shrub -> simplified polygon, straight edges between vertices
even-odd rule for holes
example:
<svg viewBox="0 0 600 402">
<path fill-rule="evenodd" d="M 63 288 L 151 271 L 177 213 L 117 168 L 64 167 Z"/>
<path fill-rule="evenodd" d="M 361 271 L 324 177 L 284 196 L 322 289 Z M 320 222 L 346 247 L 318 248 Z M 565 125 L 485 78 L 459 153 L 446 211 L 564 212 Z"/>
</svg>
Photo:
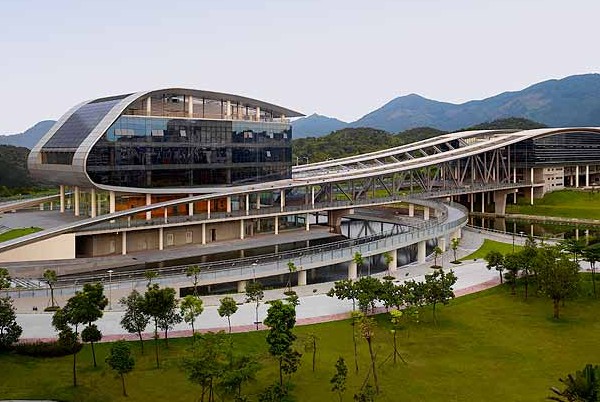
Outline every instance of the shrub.
<svg viewBox="0 0 600 402">
<path fill-rule="evenodd" d="M 39 341 L 35 342 L 26 342 L 17 344 L 13 346 L 13 349 L 17 354 L 34 357 L 60 357 L 72 354 L 73 350 L 70 346 L 58 341 Z M 79 352 L 83 346 L 80 342 L 75 344 L 76 352 Z"/>
<path fill-rule="evenodd" d="M 45 312 L 54 312 L 60 309 L 60 307 L 58 306 L 49 306 L 44 309 Z"/>
<path fill-rule="evenodd" d="M 384 276 L 383 279 L 384 280 L 392 281 L 396 279 L 394 276 L 392 276 L 386 275 L 388 276 Z"/>
</svg>

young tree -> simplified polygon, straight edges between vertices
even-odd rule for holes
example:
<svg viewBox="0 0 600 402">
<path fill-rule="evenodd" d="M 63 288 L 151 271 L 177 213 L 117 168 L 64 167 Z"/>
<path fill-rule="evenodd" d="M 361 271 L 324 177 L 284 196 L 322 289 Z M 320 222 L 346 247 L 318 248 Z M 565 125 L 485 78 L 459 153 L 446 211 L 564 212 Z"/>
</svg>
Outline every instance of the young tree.
<svg viewBox="0 0 600 402">
<path fill-rule="evenodd" d="M 566 378 L 560 378 L 559 381 L 564 384 L 564 389 L 560 390 L 553 386 L 551 390 L 556 396 L 547 397 L 550 400 L 568 402 L 577 402 L 600 401 L 600 367 L 587 364 L 584 369 L 575 373 L 576 375 L 568 374 Z"/>
<path fill-rule="evenodd" d="M 158 330 L 163 321 L 176 307 L 175 290 L 171 288 L 160 288 L 157 283 L 149 286 L 144 295 L 143 312 L 153 320 L 154 324 L 155 353 L 156 357 L 156 365 L 158 369 L 160 366 L 159 355 L 158 338 L 159 340 Z"/>
<path fill-rule="evenodd" d="M 297 371 L 301 363 L 302 354 L 296 350 L 291 348 L 283 354 L 283 356 L 281 368 L 282 372 L 288 376 L 288 383 L 291 379 L 291 375 Z"/>
<path fill-rule="evenodd" d="M 146 329 L 150 321 L 150 317 L 144 312 L 144 297 L 134 290 L 128 296 L 120 299 L 120 303 L 126 307 L 125 312 L 120 322 L 121 326 L 128 332 L 137 334 L 140 341 L 142 356 L 144 353 L 144 344 L 142 334 Z"/>
<path fill-rule="evenodd" d="M 222 373 L 219 386 L 227 396 L 234 396 L 234 401 L 242 401 L 246 400 L 242 396 L 242 385 L 245 383 L 255 379 L 256 373 L 260 368 L 259 364 L 253 356 L 244 355 L 236 358 L 233 358 L 228 366 Z"/>
<path fill-rule="evenodd" d="M 274 300 L 268 310 L 264 323 L 269 327 L 269 331 L 267 335 L 266 340 L 269 346 L 269 351 L 271 355 L 278 359 L 279 363 L 279 371 L 280 385 L 283 385 L 283 361 L 285 355 L 291 352 L 293 343 L 296 339 L 296 335 L 292 331 L 295 325 L 296 319 L 296 314 L 294 306 L 287 303 L 284 303 L 280 300 Z"/>
<path fill-rule="evenodd" d="M 507 272 L 506 272 L 504 276 L 507 282 L 511 287 L 511 294 L 514 295 L 516 294 L 516 286 L 518 277 L 521 270 L 523 266 L 522 255 L 519 253 L 513 253 L 505 256 L 503 261 L 503 265 Z"/>
<path fill-rule="evenodd" d="M 123 396 L 127 397 L 125 382 L 125 374 L 126 374 L 132 371 L 135 365 L 135 361 L 131 354 L 130 348 L 126 341 L 121 340 L 114 343 L 111 348 L 109 354 L 106 359 L 107 364 L 120 376 L 122 385 Z"/>
<path fill-rule="evenodd" d="M 306 352 L 311 352 L 312 354 L 312 368 L 313 374 L 315 371 L 316 364 L 317 342 L 318 338 L 314 333 L 310 333 L 306 338 L 304 341 L 304 348 Z"/>
<path fill-rule="evenodd" d="M 356 308 L 356 300 L 358 296 L 358 290 L 356 286 L 356 283 L 348 279 L 343 279 L 345 280 L 336 281 L 333 288 L 332 288 L 327 292 L 327 296 L 332 297 L 336 297 L 341 300 L 352 300 L 352 306 L 353 312 Z"/>
<path fill-rule="evenodd" d="M 372 310 L 375 308 L 375 303 L 380 299 L 382 291 L 382 282 L 378 279 L 370 276 L 360 277 L 360 279 L 354 283 L 357 291 L 357 297 L 359 308 L 365 314 L 369 309 Z"/>
<path fill-rule="evenodd" d="M 238 308 L 237 304 L 232 297 L 227 296 L 219 300 L 221 301 L 217 311 L 220 317 L 226 316 L 228 321 L 228 332 L 231 333 L 231 324 L 230 317 L 237 312 Z"/>
<path fill-rule="evenodd" d="M 499 272 L 500 282 L 502 285 L 503 281 L 504 259 L 504 255 L 496 250 L 491 250 L 493 251 L 488 252 L 484 258 L 487 262 L 487 269 L 490 270 L 493 268 Z"/>
<path fill-rule="evenodd" d="M 288 261 L 287 265 L 288 269 L 288 275 L 287 288 L 288 288 L 287 292 L 290 293 L 292 292 L 292 274 L 296 272 L 297 272 L 298 268 L 294 263 L 293 261 Z"/>
<path fill-rule="evenodd" d="M 245 288 L 246 298 L 246 303 L 255 303 L 255 320 L 256 330 L 258 330 L 260 321 L 259 320 L 259 316 L 258 312 L 259 308 L 261 302 L 264 297 L 264 293 L 263 288 L 260 282 L 253 281 L 247 283 Z"/>
<path fill-rule="evenodd" d="M 456 283 L 457 279 L 453 271 L 446 273 L 441 269 L 437 269 L 431 274 L 425 275 L 424 297 L 427 303 L 428 304 L 432 304 L 433 310 L 433 320 L 437 325 L 436 309 L 436 305 L 440 303 L 447 305 L 450 299 L 454 298 L 454 293 L 451 287 Z"/>
<path fill-rule="evenodd" d="M 353 257 L 353 261 L 356 265 L 357 267 L 357 271 L 360 272 L 360 270 L 364 263 L 364 259 L 361 253 L 356 251 Z"/>
<path fill-rule="evenodd" d="M 346 382 L 348 373 L 348 369 L 343 358 L 344 357 L 339 357 L 335 365 L 335 372 L 333 376 L 330 381 L 332 385 L 331 392 L 337 392 L 339 397 L 339 401 L 342 402 L 343 394 L 346 389 Z"/>
<path fill-rule="evenodd" d="M 387 252 L 383 253 L 384 262 L 385 262 L 387 269 L 387 276 L 391 277 L 392 276 L 391 273 L 390 265 L 394 259 L 391 252 Z M 394 253 L 397 251 L 393 251 Z"/>
<path fill-rule="evenodd" d="M 226 348 L 227 343 L 223 332 L 215 333 L 209 332 L 205 334 L 196 334 L 196 346 L 193 352 L 193 356 L 184 358 L 183 362 L 183 366 L 188 375 L 188 380 L 201 386 L 201 393 L 200 400 L 204 401 L 208 392 L 208 401 L 213 402 L 215 397 L 214 392 L 215 385 L 227 369 L 227 356 L 230 355 Z"/>
<path fill-rule="evenodd" d="M 56 304 L 54 296 L 54 285 L 57 281 L 57 276 L 56 271 L 50 269 L 46 269 L 43 274 L 43 279 L 46 283 L 48 286 L 50 290 L 51 300 L 51 306 L 53 309 L 56 305 Z"/>
<path fill-rule="evenodd" d="M 96 357 L 94 347 L 94 342 L 99 342 L 102 338 L 102 333 L 95 324 L 89 324 L 81 333 L 81 338 L 83 342 L 91 344 L 93 353 L 93 359 L 94 367 L 97 367 Z"/>
<path fill-rule="evenodd" d="M 571 239 L 566 239 L 560 242 L 559 245 L 560 248 L 568 252 L 572 253 L 576 263 L 578 263 L 578 258 L 583 251 L 586 247 L 585 240 L 581 239 L 577 239 L 569 238 Z"/>
<path fill-rule="evenodd" d="M 169 307 L 169 308 L 159 319 L 158 324 L 160 329 L 164 331 L 165 348 L 169 348 L 168 337 L 168 331 L 174 328 L 175 325 L 181 323 L 183 319 L 182 315 L 177 311 L 178 305 L 177 299 L 173 298 L 173 303 Z"/>
<path fill-rule="evenodd" d="M 194 290 L 194 296 L 198 296 L 198 291 L 199 275 L 201 271 L 201 267 L 197 265 L 192 265 L 186 268 L 186 276 L 190 278 L 192 282 Z"/>
<path fill-rule="evenodd" d="M 376 357 L 375 353 L 373 349 L 373 340 L 375 333 L 375 329 L 376 325 L 375 320 L 363 314 L 359 321 L 361 333 L 363 338 L 367 342 L 372 366 L 371 371 L 373 374 L 373 378 L 375 385 L 376 392 L 379 393 L 379 389 L 378 378 L 376 368 Z"/>
<path fill-rule="evenodd" d="M 403 311 L 397 309 L 389 311 L 390 317 L 390 321 L 393 327 L 391 330 L 393 337 L 393 350 L 392 354 L 393 358 L 393 364 L 396 365 L 398 356 L 406 365 L 407 363 L 398 350 L 397 343 L 397 331 L 402 323 L 402 318 L 404 314 Z M 386 360 L 390 358 L 388 357 Z"/>
<path fill-rule="evenodd" d="M 188 295 L 183 298 L 180 305 L 181 313 L 185 322 L 190 324 L 192 329 L 192 338 L 195 333 L 194 323 L 197 317 L 204 311 L 203 304 L 202 300 L 196 296 Z"/>
<path fill-rule="evenodd" d="M 452 238 L 451 241 L 451 248 L 453 252 L 454 258 L 454 259 L 453 263 L 457 263 L 459 262 L 457 258 L 457 251 L 460 243 L 460 239 L 458 238 Z"/>
<path fill-rule="evenodd" d="M 438 246 L 437 246 L 433 248 L 434 258 L 434 265 L 430 268 L 442 268 L 442 266 L 437 264 L 438 257 L 440 257 L 443 253 L 442 249 Z"/>
<path fill-rule="evenodd" d="M 0 298 L 0 351 L 6 350 L 10 349 L 13 344 L 17 342 L 22 333 L 22 328 L 16 321 L 16 315 L 14 306 L 10 297 Z"/>
<path fill-rule="evenodd" d="M 108 305 L 108 300 L 104 295 L 103 291 L 104 291 L 103 285 L 99 283 L 93 284 L 85 284 L 82 293 L 85 297 L 84 299 L 86 302 L 85 306 L 81 306 L 81 313 L 84 314 L 84 322 L 86 322 L 88 328 L 92 326 L 94 322 L 102 317 L 104 308 Z M 94 367 L 97 367 L 94 343 L 98 341 L 102 338 L 102 335 L 95 325 L 94 328 L 87 331 L 85 336 L 86 338 L 82 340 L 91 344 Z"/>
<path fill-rule="evenodd" d="M 11 278 L 7 269 L 5 268 L 0 268 L 0 290 L 9 288 L 11 283 Z"/>
<path fill-rule="evenodd" d="M 144 272 L 144 276 L 147 281 L 147 288 L 150 288 L 152 284 L 153 280 L 156 280 L 154 279 L 158 278 L 158 272 L 154 270 L 149 270 Z"/>
<path fill-rule="evenodd" d="M 582 257 L 585 261 L 589 262 L 592 275 L 593 293 L 595 298 L 597 297 L 596 286 L 595 282 L 596 266 L 596 262 L 600 261 L 600 244 L 597 243 L 592 245 L 585 248 L 582 253 Z"/>
<path fill-rule="evenodd" d="M 553 300 L 554 310 L 553 318 L 558 319 L 559 315 L 560 302 L 573 295 L 577 290 L 579 283 L 579 264 L 569 259 L 556 248 L 550 247 L 546 247 L 539 250 L 534 263 L 538 274 L 540 289 L 544 294 Z"/>
</svg>

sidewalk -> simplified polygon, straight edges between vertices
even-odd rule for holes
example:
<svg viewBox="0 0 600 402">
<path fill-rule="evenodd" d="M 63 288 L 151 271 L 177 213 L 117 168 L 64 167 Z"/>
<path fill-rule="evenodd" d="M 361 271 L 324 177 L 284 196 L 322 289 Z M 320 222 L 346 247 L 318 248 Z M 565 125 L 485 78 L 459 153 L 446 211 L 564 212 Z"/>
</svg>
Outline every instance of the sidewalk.
<svg viewBox="0 0 600 402">
<path fill-rule="evenodd" d="M 300 299 L 300 304 L 297 308 L 297 324 L 302 325 L 348 318 L 352 307 L 351 301 L 343 301 L 329 297 L 325 294 L 334 284 L 330 282 L 294 287 Z M 441 257 L 446 269 L 453 269 L 458 278 L 455 290 L 457 296 L 479 291 L 497 284 L 497 272 L 487 270 L 485 262 L 468 262 L 458 265 L 448 264 L 453 258 L 453 253 L 450 249 Z M 22 340 L 28 340 L 54 338 L 56 334 L 51 324 L 52 314 L 39 312 L 35 313 L 17 314 L 17 320 L 23 328 Z M 119 339 L 136 339 L 136 337 L 124 332 L 119 323 L 123 313 L 120 306 L 114 303 L 118 298 L 113 291 L 113 310 L 105 312 L 103 318 L 97 321 L 97 325 L 104 335 L 103 340 L 108 341 Z M 217 312 L 219 301 L 224 295 L 202 297 L 205 309 L 195 325 L 201 331 L 209 331 L 227 330 L 227 319 L 219 316 Z M 238 310 L 232 317 L 232 331 L 239 332 L 254 330 L 255 312 L 254 305 L 244 303 L 245 294 L 233 294 L 232 297 L 240 304 Z M 392 273 L 398 282 L 411 279 L 423 280 L 425 274 L 432 272 L 432 257 L 424 263 L 404 266 Z M 473 231 L 463 229 L 463 238 L 457 254 L 459 258 L 469 254 L 483 244 L 483 236 Z M 265 297 L 259 308 L 259 322 L 265 317 L 268 306 L 265 301 L 284 298 L 283 289 L 265 290 Z M 187 324 L 183 323 L 175 327 L 169 336 L 191 336 L 191 331 Z M 41 300 L 20 298 L 20 308 L 31 312 L 31 307 Z M 148 326 L 145 337 L 150 339 L 152 335 Z M 373 276 L 381 277 L 388 273 L 384 272 Z M 44 300 L 42 306 L 48 301 Z"/>
</svg>

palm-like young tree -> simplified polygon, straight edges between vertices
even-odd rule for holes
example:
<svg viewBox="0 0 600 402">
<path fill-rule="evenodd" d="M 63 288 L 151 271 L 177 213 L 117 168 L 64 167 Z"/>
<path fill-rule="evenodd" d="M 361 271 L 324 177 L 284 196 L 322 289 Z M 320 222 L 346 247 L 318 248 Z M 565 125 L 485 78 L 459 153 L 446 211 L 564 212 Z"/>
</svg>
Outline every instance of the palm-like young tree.
<svg viewBox="0 0 600 402">
<path fill-rule="evenodd" d="M 441 248 L 437 246 L 436 246 L 433 251 L 434 255 L 434 264 L 433 268 L 440 268 L 440 266 L 438 266 L 437 261 L 438 257 L 442 255 L 443 252 Z"/>
<path fill-rule="evenodd" d="M 292 274 L 298 270 L 298 268 L 294 263 L 293 261 L 289 261 L 287 264 L 288 269 L 289 273 L 288 277 L 287 286 L 288 289 L 287 292 L 290 293 L 292 292 Z"/>
<path fill-rule="evenodd" d="M 46 269 L 43 274 L 43 278 L 46 283 L 47 283 L 49 288 L 50 288 L 51 298 L 51 307 L 55 307 L 56 305 L 55 299 L 54 296 L 54 285 L 57 281 L 57 276 L 56 271 L 50 269 Z"/>
<path fill-rule="evenodd" d="M 548 397 L 549 400 L 565 402 L 594 402 L 600 400 L 600 367 L 588 364 L 584 369 L 575 373 L 575 376 L 569 374 L 564 378 L 558 380 L 565 385 L 565 389 L 561 390 L 553 386 L 551 390 L 555 395 Z"/>
</svg>

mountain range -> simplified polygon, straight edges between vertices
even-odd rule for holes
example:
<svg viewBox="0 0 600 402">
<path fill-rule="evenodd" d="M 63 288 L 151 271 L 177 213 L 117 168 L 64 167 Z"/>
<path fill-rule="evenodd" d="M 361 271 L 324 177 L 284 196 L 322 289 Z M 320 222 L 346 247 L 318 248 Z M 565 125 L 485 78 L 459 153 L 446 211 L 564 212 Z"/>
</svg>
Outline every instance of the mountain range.
<svg viewBox="0 0 600 402">
<path fill-rule="evenodd" d="M 412 94 L 395 98 L 381 107 L 368 113 L 356 121 L 347 123 L 332 117 L 323 116 L 316 113 L 292 122 L 294 138 L 317 137 L 346 128 L 367 127 L 395 133 L 418 127 L 429 127 L 441 130 L 450 131 L 484 122 L 511 117 L 525 118 L 539 122 L 551 127 L 570 126 L 600 126 L 600 74 L 585 74 L 539 82 L 520 91 L 506 92 L 485 99 L 456 104 L 428 99 L 416 94 Z M 53 120 L 44 120 L 20 134 L 0 136 L 0 143 L 31 148 L 53 124 Z"/>
</svg>

